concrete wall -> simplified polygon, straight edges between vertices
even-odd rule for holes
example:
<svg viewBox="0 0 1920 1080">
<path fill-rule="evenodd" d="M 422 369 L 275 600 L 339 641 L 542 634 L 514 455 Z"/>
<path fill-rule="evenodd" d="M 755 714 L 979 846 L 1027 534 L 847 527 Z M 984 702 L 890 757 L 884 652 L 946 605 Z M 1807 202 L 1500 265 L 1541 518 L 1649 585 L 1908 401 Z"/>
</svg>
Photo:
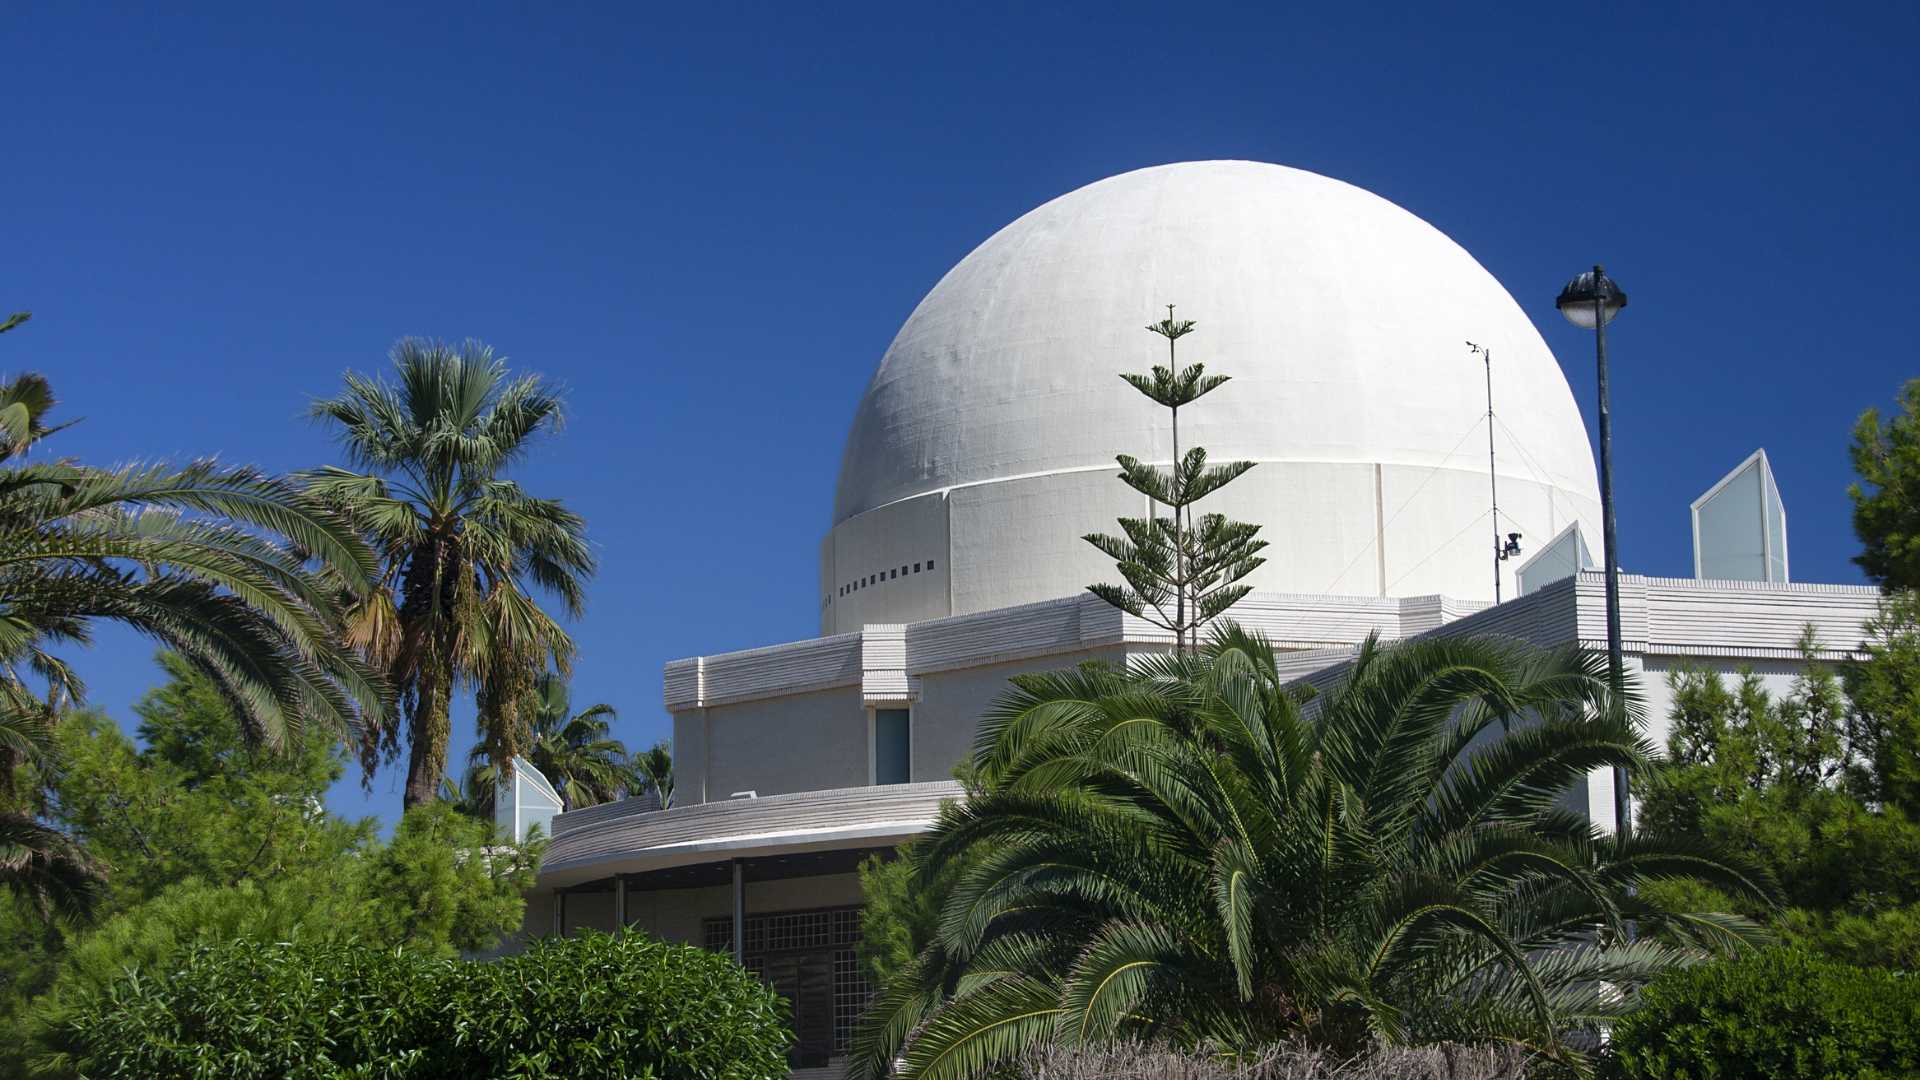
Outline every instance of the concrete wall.
<svg viewBox="0 0 1920 1080">
<path fill-rule="evenodd" d="M 564 899 L 564 932 L 570 936 L 584 929 L 591 929 L 611 933 L 615 928 L 615 896 L 612 889 L 603 892 L 567 894 Z"/>
<path fill-rule="evenodd" d="M 1118 533 L 1115 517 L 1145 515 L 1147 503 L 1103 469 L 1005 479 L 921 495 L 862 513 L 835 526 L 822 547 L 822 633 L 855 633 L 866 623 L 910 623 L 950 614 L 963 615 L 1081 593 L 1087 584 L 1115 578 L 1111 562 L 1081 538 L 1088 532 Z M 1261 592 L 1319 595 L 1404 597 L 1437 594 L 1479 603 L 1492 601 L 1493 540 L 1483 431 L 1477 443 L 1462 446 L 1449 467 L 1433 468 L 1393 462 L 1265 461 L 1197 508 L 1262 525 L 1268 561 L 1245 580 Z M 1501 432 L 1501 533 L 1521 532 L 1524 550 L 1535 551 L 1576 519 L 1590 535 L 1599 535 L 1597 503 L 1544 480 Z M 937 573 L 893 577 L 844 597 L 837 591 L 846 581 L 926 559 L 937 546 L 946 551 Z M 1517 595 L 1516 562 L 1500 563 L 1505 596 Z"/>
<path fill-rule="evenodd" d="M 707 727 L 709 711 L 705 708 L 694 708 L 673 713 L 672 746 L 676 804 L 688 804 L 705 802 L 710 800 Z"/>
<path fill-rule="evenodd" d="M 693 765 L 705 789 L 705 801 L 725 799 L 737 791 L 755 790 L 760 796 L 865 785 L 868 781 L 868 718 L 858 686 L 711 707 L 675 716 L 676 749 L 704 745 L 704 767 Z"/>
<path fill-rule="evenodd" d="M 919 621 L 952 614 L 949 591 L 951 551 L 948 534 L 948 504 L 943 494 L 933 493 L 853 517 L 831 531 L 823 544 L 821 590 L 823 603 L 821 625 L 823 634 L 858 631 L 866 623 Z"/>
<path fill-rule="evenodd" d="M 683 711 L 674 716 L 678 801 L 682 804 L 723 800 L 736 791 L 753 790 L 761 796 L 866 785 L 870 782 L 871 736 L 868 709 L 858 688 L 849 687 Z M 919 699 L 908 704 L 912 713 L 911 781 L 949 780 L 954 766 L 971 752 L 979 717 L 1006 688 L 1013 673 L 1061 669 L 1095 657 L 1122 663 L 1123 649 L 1092 650 L 927 674 L 919 678 Z"/>
<path fill-rule="evenodd" d="M 912 778 L 915 782 L 950 779 L 954 766 L 971 754 L 979 719 L 996 699 L 1009 689 L 1008 677 L 1023 672 L 1059 670 L 1096 657 L 1115 663 L 1124 663 L 1124 650 L 1110 649 L 931 674 L 921 677 L 921 699 L 912 706 Z"/>
</svg>

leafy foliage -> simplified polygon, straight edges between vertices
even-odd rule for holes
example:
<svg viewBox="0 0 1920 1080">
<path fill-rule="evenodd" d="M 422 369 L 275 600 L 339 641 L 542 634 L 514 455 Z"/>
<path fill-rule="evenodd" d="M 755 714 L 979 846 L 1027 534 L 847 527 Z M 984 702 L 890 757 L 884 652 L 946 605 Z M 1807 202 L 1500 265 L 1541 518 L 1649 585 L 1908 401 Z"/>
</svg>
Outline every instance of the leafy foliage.
<svg viewBox="0 0 1920 1080">
<path fill-rule="evenodd" d="M 1878 409 L 1867 409 L 1854 426 L 1851 459 L 1859 479 L 1850 486 L 1854 529 L 1864 548 L 1855 559 L 1870 579 L 1891 590 L 1920 588 L 1920 378 L 1904 383 L 1898 395 L 1899 413 L 1883 420 Z"/>
<path fill-rule="evenodd" d="M 952 892 L 961 863 L 957 860 L 937 866 L 931 887 L 921 883 L 922 868 L 913 856 L 912 845 L 906 845 L 892 857 L 873 855 L 863 860 L 858 869 L 862 892 L 860 957 L 872 986 L 884 986 L 912 965 L 916 957 L 937 938 L 941 905 Z"/>
<path fill-rule="evenodd" d="M 1877 616 L 1866 625 L 1865 662 L 1848 666 L 1843 674 L 1847 695 L 1854 712 L 1853 747 L 1862 767 L 1863 796 L 1872 802 L 1898 811 L 1909 821 L 1920 821 L 1920 593 L 1904 589 L 1884 596 Z"/>
<path fill-rule="evenodd" d="M 673 757 L 670 744 L 663 740 L 631 758 L 636 790 L 650 790 L 657 796 L 661 809 L 672 807 L 675 786 Z"/>
<path fill-rule="evenodd" d="M 1170 511 L 1170 517 L 1118 518 L 1123 535 L 1089 534 L 1083 538 L 1114 560 L 1126 585 L 1096 584 L 1088 589 L 1111 605 L 1173 633 L 1179 651 L 1195 643 L 1198 630 L 1243 598 L 1251 587 L 1237 583 L 1265 562 L 1258 554 L 1267 544 L 1257 538 L 1260 526 L 1232 521 L 1216 513 L 1193 518 L 1192 506 L 1253 467 L 1251 461 L 1209 466 L 1205 449 L 1195 446 L 1182 455 L 1179 444 L 1179 410 L 1227 382 L 1229 377 L 1205 374 L 1204 365 L 1176 366 L 1176 342 L 1196 329 L 1192 320 L 1175 320 L 1170 304 L 1168 318 L 1145 328 L 1168 341 L 1168 365 L 1152 367 L 1150 374 L 1122 374 L 1123 380 L 1170 413 L 1173 438 L 1172 466 L 1163 470 L 1125 454 L 1118 456 L 1122 482 Z"/>
<path fill-rule="evenodd" d="M 519 925 L 539 846 L 498 845 L 489 826 L 431 807 L 406 815 L 388 844 L 377 842 L 371 821 L 347 821 L 325 812 L 320 798 L 347 766 L 339 745 L 312 740 L 278 754 L 251 748 L 226 701 L 201 674 L 175 656 L 160 658 L 170 680 L 136 704 L 142 748 L 98 713 L 68 713 L 57 730 L 57 750 L 31 776 L 43 789 L 50 824 L 96 851 L 114 869 L 96 924 L 67 924 L 37 932 L 18 908 L 0 909 L 0 932 L 12 950 L 0 972 L 0 1008 L 6 1024 L 34 1041 L 0 1046 L 0 1073 L 23 1050 L 57 1073 L 68 1049 L 50 1034 L 129 971 L 160 978 L 194 948 L 231 940 L 320 942 L 344 940 L 438 957 L 491 947 Z"/>
<path fill-rule="evenodd" d="M 1638 987 L 1664 969 L 1755 936 L 1748 920 L 1650 902 L 1640 888 L 1652 880 L 1699 879 L 1743 896 L 1764 897 L 1764 878 L 1712 847 L 1647 829 L 1626 840 L 1603 835 L 1559 804 L 1564 792 L 1595 768 L 1645 765 L 1634 702 L 1614 698 L 1601 660 L 1575 652 L 1542 653 L 1502 640 L 1443 639 L 1361 649 L 1342 683 L 1313 701 L 1280 680 L 1269 641 L 1228 627 L 1199 654 L 1156 657 L 1124 670 L 1093 664 L 1072 671 L 1022 676 L 983 721 L 972 762 L 976 796 L 947 808 L 909 853 L 919 888 L 933 890 L 953 863 L 934 942 L 884 986 L 857 1035 L 851 1077 L 882 1078 L 897 1057 L 914 1078 L 963 1077 L 1046 1045 L 1069 1047 L 1132 1038 L 1241 1055 L 1289 1037 L 1348 1054 L 1372 1044 L 1513 1041 L 1577 1064 L 1568 1035 L 1620 1014 Z M 1667 939 L 1621 944 L 1627 919 Z"/>
<path fill-rule="evenodd" d="M 103 867 L 68 836 L 46 824 L 31 793 L 16 788 L 15 771 L 48 760 L 57 711 L 83 698 L 84 683 L 58 650 L 88 643 L 99 620 L 117 622 L 159 641 L 206 678 L 239 718 L 248 738 L 268 746 L 287 746 L 311 726 L 324 739 L 352 736 L 382 724 L 389 701 L 384 683 L 343 643 L 341 600 L 363 596 L 372 585 L 373 556 L 341 516 L 308 500 L 292 485 L 254 469 L 198 461 L 181 468 L 147 463 L 103 470 L 60 459 L 31 464 L 22 459 L 63 426 L 49 422 L 58 401 L 45 377 L 25 373 L 0 383 L 0 884 L 45 914 L 82 917 L 100 901 Z M 28 318 L 21 312 L 0 323 L 0 330 L 14 330 Z"/>
<path fill-rule="evenodd" d="M 1851 1077 L 1871 1080 L 1920 1075 L 1920 981 L 1881 970 L 1851 967 L 1790 950 L 1776 949 L 1664 975 L 1640 994 L 1640 1007 L 1614 1026 L 1611 1045 L 1614 1075 L 1635 1080 L 1740 1078 L 1744 1077 L 1795 1078 Z"/>
<path fill-rule="evenodd" d="M 592 933 L 577 938 L 542 940 L 524 954 L 490 962 L 432 960 L 410 953 L 346 944 L 234 943 L 197 950 L 169 979 L 131 977 L 116 984 L 89 1009 L 66 1020 L 61 1033 L 76 1047 L 72 1064 L 94 1077 L 467 1077 L 710 1077 L 719 1080 L 763 1080 L 786 1075 L 789 1035 L 779 995 L 724 957 L 694 947 Z"/>
<path fill-rule="evenodd" d="M 617 715 L 614 707 L 600 702 L 574 714 L 565 677 L 546 671 L 530 687 L 520 708 L 520 716 L 528 722 L 523 755 L 553 784 L 568 810 L 619 799 L 643 784 L 624 743 L 610 735 L 610 723 Z M 491 760 L 486 745 L 479 745 L 470 753 L 464 796 L 478 815 L 491 819 L 501 769 Z"/>
<path fill-rule="evenodd" d="M 1649 890 L 1672 901 L 1723 907 L 1772 921 L 1778 933 L 1808 948 L 1860 964 L 1920 965 L 1920 827 L 1892 794 L 1919 747 L 1898 741 L 1914 717 L 1902 689 L 1920 678 L 1920 646 L 1910 620 L 1911 597 L 1889 597 L 1867 662 L 1848 668 L 1843 679 L 1812 658 L 1784 695 L 1775 697 L 1751 671 L 1730 683 L 1713 673 L 1683 669 L 1669 674 L 1674 701 L 1666 760 L 1637 777 L 1641 819 L 1651 827 L 1699 835 L 1764 867 L 1781 886 L 1784 910 L 1678 882 L 1655 882 Z"/>
<path fill-rule="evenodd" d="M 169 680 L 135 704 L 141 747 L 102 714 L 78 709 L 63 718 L 56 733 L 57 752 L 44 773 L 48 815 L 114 869 L 111 882 L 114 909 L 123 909 L 156 896 L 167 887 L 190 878 L 215 883 L 278 878 L 330 865 L 371 841 L 371 826 L 326 815 L 321 808 L 326 789 L 343 774 L 345 762 L 337 743 L 309 739 L 280 753 L 253 748 L 223 698 L 205 678 L 174 654 L 163 654 L 158 661 Z"/>
<path fill-rule="evenodd" d="M 541 433 L 558 428 L 561 398 L 537 376 L 509 377 L 505 363 L 477 341 L 454 347 L 407 338 L 394 347 L 395 383 L 349 372 L 343 395 L 315 403 L 312 414 L 336 428 L 354 468 L 324 467 L 304 474 L 310 496 L 345 515 L 378 552 L 377 587 L 349 610 L 347 638 L 389 676 L 407 709 L 408 774 L 404 798 L 408 808 L 435 800 L 446 767 L 452 694 L 462 683 L 477 688 L 480 730 L 490 761 L 507 761 L 524 747 L 528 722 L 517 711 L 535 677 L 551 663 L 565 671 L 573 653 L 572 639 L 529 595 L 536 590 L 557 598 L 566 612 L 578 616 L 584 605 L 584 584 L 596 565 L 584 535 L 584 520 L 555 500 L 535 498 L 505 476 Z M 369 771 L 382 757 L 397 755 L 402 730 L 392 724 L 370 732 L 362 748 Z"/>
</svg>

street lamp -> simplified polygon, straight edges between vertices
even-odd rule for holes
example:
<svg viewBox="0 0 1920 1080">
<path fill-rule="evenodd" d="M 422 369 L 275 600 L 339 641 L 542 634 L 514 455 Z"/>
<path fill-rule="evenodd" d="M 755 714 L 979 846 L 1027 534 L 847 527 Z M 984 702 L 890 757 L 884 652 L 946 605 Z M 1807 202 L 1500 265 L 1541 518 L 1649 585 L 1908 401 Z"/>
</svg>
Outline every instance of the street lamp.
<svg viewBox="0 0 1920 1080">
<path fill-rule="evenodd" d="M 1595 331 L 1597 372 L 1601 494 L 1609 671 L 1612 688 L 1616 697 L 1624 685 L 1618 583 L 1618 567 L 1612 481 L 1610 400 L 1605 328 L 1627 304 L 1627 296 L 1597 263 L 1591 272 L 1580 273 L 1563 288 L 1555 303 L 1559 311 L 1574 326 Z M 1629 833 L 1629 806 L 1626 769 L 1617 766 L 1613 771 L 1616 833 L 1624 839 Z"/>
</svg>

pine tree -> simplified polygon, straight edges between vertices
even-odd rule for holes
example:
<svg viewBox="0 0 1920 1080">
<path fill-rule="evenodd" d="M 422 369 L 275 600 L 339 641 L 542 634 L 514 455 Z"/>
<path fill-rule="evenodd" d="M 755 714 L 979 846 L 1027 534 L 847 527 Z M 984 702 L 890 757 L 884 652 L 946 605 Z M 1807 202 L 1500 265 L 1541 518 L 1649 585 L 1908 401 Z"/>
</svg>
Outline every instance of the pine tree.
<svg viewBox="0 0 1920 1080">
<path fill-rule="evenodd" d="M 1174 305 L 1168 305 L 1168 318 L 1145 328 L 1168 341 L 1168 365 L 1152 367 L 1150 374 L 1122 374 L 1122 378 L 1142 394 L 1170 412 L 1173 441 L 1172 466 L 1162 469 L 1125 454 L 1117 456 L 1122 483 L 1152 500 L 1150 517 L 1117 519 L 1124 536 L 1089 534 L 1083 538 L 1114 559 L 1126 585 L 1095 584 L 1088 589 L 1115 607 L 1173 633 L 1177 651 L 1186 652 L 1196 644 L 1198 629 L 1242 599 L 1252 588 L 1237 583 L 1264 562 L 1258 525 L 1232 521 L 1217 513 L 1194 516 L 1192 506 L 1254 466 L 1245 461 L 1209 466 L 1205 448 L 1195 446 L 1182 455 L 1179 442 L 1179 411 L 1230 380 L 1226 375 L 1207 375 L 1201 363 L 1179 368 L 1176 359 L 1177 340 L 1194 331 L 1195 322 L 1173 318 Z"/>
</svg>

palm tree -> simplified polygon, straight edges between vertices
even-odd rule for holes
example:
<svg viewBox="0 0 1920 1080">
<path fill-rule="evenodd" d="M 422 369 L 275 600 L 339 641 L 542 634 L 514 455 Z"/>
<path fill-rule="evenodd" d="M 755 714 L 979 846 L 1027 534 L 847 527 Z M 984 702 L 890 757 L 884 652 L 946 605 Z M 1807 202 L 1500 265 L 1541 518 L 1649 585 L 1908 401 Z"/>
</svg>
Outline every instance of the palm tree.
<svg viewBox="0 0 1920 1080">
<path fill-rule="evenodd" d="M 616 800 L 631 792 L 633 772 L 625 744 L 610 736 L 610 722 L 618 716 L 613 706 L 599 702 L 578 713 L 572 713 L 569 688 L 563 676 L 545 671 L 536 680 L 519 714 L 529 720 L 529 730 L 525 733 L 523 754 L 553 785 L 568 810 Z M 501 773 L 483 745 L 470 752 L 464 798 L 490 816 Z"/>
<path fill-rule="evenodd" d="M 558 599 L 568 614 L 579 615 L 594 561 L 584 536 L 584 520 L 557 501 L 532 497 L 503 474 L 523 456 L 538 434 L 559 426 L 561 399 L 537 376 L 509 377 L 505 364 L 484 345 L 470 341 L 456 347 L 408 338 L 393 348 L 396 383 L 349 373 L 344 394 L 315 403 L 312 414 L 338 427 L 349 460 L 359 471 L 331 466 L 306 473 L 308 488 L 327 504 L 344 510 L 372 543 L 382 560 L 380 587 L 350 613 L 351 640 L 390 675 L 406 706 L 409 760 L 404 802 L 408 808 L 433 799 L 446 765 L 452 695 L 461 683 L 479 689 L 480 726 L 491 761 L 510 761 L 527 726 L 512 714 L 535 675 L 551 663 L 566 671 L 574 647 L 568 635 L 529 595 L 535 589 Z M 396 724 L 363 748 L 368 764 L 397 753 L 400 734 Z"/>
<path fill-rule="evenodd" d="M 355 740 L 383 722 L 390 694 L 378 676 L 344 645 L 339 596 L 363 595 L 372 588 L 374 558 L 345 520 L 303 498 L 297 487 L 249 468 L 226 468 L 206 460 L 183 467 L 136 465 L 106 471 L 62 460 L 28 463 L 18 460 L 56 428 L 45 421 L 56 402 L 47 379 L 27 373 L 0 384 L 0 800 L 0 883 L 44 909 L 81 914 L 97 896 L 102 872 L 67 836 L 43 824 L 15 786 L 16 767 L 47 756 L 51 726 L 59 710 L 83 697 L 83 683 L 56 651 L 61 645 L 86 644 L 97 620 L 115 621 L 152 637 L 212 679 L 253 743 L 278 748 L 317 726 L 328 737 Z M 25 318 L 14 315 L 0 329 L 16 328 Z"/>
<path fill-rule="evenodd" d="M 674 790 L 673 760 L 669 743 L 664 740 L 656 743 L 647 750 L 633 757 L 632 766 L 635 782 L 632 786 L 637 790 L 650 789 L 654 791 L 663 810 L 671 807 Z"/>
<path fill-rule="evenodd" d="M 1604 664 L 1576 652 L 1543 653 L 1499 639 L 1426 640 L 1383 649 L 1368 641 L 1337 688 L 1314 700 L 1282 683 L 1266 639 L 1228 628 L 1197 655 L 1157 657 L 1128 670 L 1099 666 L 1021 677 L 985 719 L 971 764 L 978 790 L 947 809 L 911 852 L 928 887 L 944 865 L 960 864 L 934 940 L 878 997 L 859 1030 L 850 1076 L 921 1078 L 971 1076 L 1027 1049 L 1134 1037 L 1239 1054 L 1288 1037 L 1351 1053 L 1373 1042 L 1513 1041 L 1581 1066 L 1566 1037 L 1621 1013 L 1647 978 L 1710 947 L 1732 947 L 1759 932 L 1737 917 L 1659 910 L 1634 891 L 1646 879 L 1694 876 L 1741 895 L 1765 895 L 1754 873 L 1691 841 L 1646 834 L 1616 840 L 1560 804 L 1565 792 L 1594 769 L 1643 762 L 1636 703 L 1611 698 Z M 1629 920 L 1648 935 L 1627 942 Z"/>
</svg>

